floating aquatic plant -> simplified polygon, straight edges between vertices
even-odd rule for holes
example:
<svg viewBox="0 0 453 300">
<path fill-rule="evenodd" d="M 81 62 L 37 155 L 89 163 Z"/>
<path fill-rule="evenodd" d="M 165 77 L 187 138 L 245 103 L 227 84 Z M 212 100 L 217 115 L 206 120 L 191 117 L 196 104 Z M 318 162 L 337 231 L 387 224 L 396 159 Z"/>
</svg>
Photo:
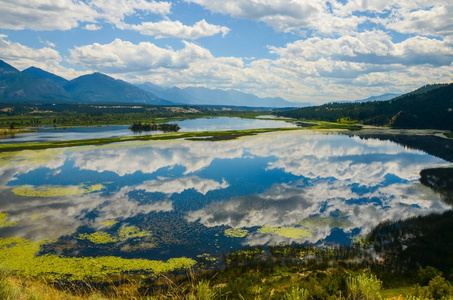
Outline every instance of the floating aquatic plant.
<svg viewBox="0 0 453 300">
<path fill-rule="evenodd" d="M 78 195 L 85 194 L 100 190 L 104 187 L 102 184 L 94 184 L 96 185 L 88 186 L 81 185 L 77 186 L 57 187 L 42 186 L 37 188 L 30 186 L 23 186 L 15 188 L 12 191 L 14 194 L 27 197 L 58 197 L 65 196 Z"/>
<path fill-rule="evenodd" d="M 6 269 L 14 272 L 20 275 L 35 277 L 43 277 L 49 280 L 83 280 L 89 278 L 103 278 L 107 276 L 118 275 L 130 272 L 155 275 L 180 269 L 186 269 L 192 267 L 196 262 L 192 259 L 183 257 L 179 258 L 173 258 L 166 261 L 162 261 L 142 259 L 126 259 L 112 256 L 90 257 L 66 257 L 49 254 L 36 256 L 40 249 L 40 244 L 32 241 L 16 237 L 0 239 L 0 264 Z"/>
<path fill-rule="evenodd" d="M 276 227 L 264 226 L 259 229 L 258 228 L 258 232 L 266 234 L 274 234 L 286 237 L 288 238 L 299 239 L 312 236 L 312 232 L 306 229 L 293 227 Z"/>
<path fill-rule="evenodd" d="M 118 234 L 120 238 L 120 240 L 125 240 L 130 238 L 145 237 L 151 235 L 151 232 L 146 230 L 142 230 L 136 226 L 124 226 L 126 227 L 122 227 L 118 232 Z"/>
<path fill-rule="evenodd" d="M 5 227 L 11 227 L 17 225 L 17 222 L 7 221 L 9 214 L 0 212 L 0 228 Z"/>
<path fill-rule="evenodd" d="M 233 237 L 240 238 L 245 237 L 249 232 L 249 231 L 245 229 L 241 229 L 229 228 L 224 231 L 224 234 L 225 236 L 235 238 Z"/>
<path fill-rule="evenodd" d="M 88 240 L 96 244 L 104 244 L 117 242 L 117 239 L 113 237 L 109 234 L 105 232 L 94 232 L 96 233 L 88 234 L 79 234 L 78 239 L 84 240 Z"/>
<path fill-rule="evenodd" d="M 100 223 L 100 224 L 104 226 L 109 227 L 116 225 L 119 222 L 115 220 L 108 220 Z"/>
</svg>

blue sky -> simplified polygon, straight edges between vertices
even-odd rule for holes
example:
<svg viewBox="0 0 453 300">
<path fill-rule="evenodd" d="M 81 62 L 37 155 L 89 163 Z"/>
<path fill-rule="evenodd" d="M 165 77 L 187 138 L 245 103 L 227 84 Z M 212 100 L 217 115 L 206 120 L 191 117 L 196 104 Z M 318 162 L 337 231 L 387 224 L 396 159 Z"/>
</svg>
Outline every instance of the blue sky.
<svg viewBox="0 0 453 300">
<path fill-rule="evenodd" d="M 337 100 L 353 100 L 386 93 L 403 93 L 430 83 L 451 82 L 453 78 L 453 2 L 444 0 L 231 0 L 187 0 L 173 1 L 129 0 L 0 0 L 2 15 L 0 22 L 0 58 L 21 70 L 34 65 L 69 79 L 97 71 L 134 83 L 148 82 L 168 87 L 204 86 L 210 88 L 234 89 L 264 97 L 279 96 L 294 102 L 309 102 L 316 104 Z"/>
</svg>

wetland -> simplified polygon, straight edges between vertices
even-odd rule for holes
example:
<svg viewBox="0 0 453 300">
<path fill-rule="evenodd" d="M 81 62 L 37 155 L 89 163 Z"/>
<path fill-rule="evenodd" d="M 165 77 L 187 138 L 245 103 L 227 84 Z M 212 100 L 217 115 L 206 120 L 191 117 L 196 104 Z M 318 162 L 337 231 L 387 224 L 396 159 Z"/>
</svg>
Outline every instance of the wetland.
<svg viewBox="0 0 453 300">
<path fill-rule="evenodd" d="M 145 140 L 136 139 L 141 135 L 130 135 L 135 139 L 55 148 L 0 152 L 0 257 L 3 265 L 16 274 L 62 281 L 114 279 L 125 274 L 149 276 L 153 278 L 160 274 L 209 265 L 215 269 L 229 264 L 241 256 L 240 251 L 252 251 L 252 258 L 263 256 L 278 256 L 286 250 L 293 262 L 301 257 L 298 247 L 314 247 L 306 254 L 313 257 L 314 249 L 335 249 L 376 244 L 371 249 L 389 261 L 413 259 L 394 252 L 395 243 L 411 251 L 421 244 L 415 241 L 425 223 L 438 224 L 451 213 L 451 191 L 445 188 L 451 180 L 451 140 L 426 131 L 385 133 L 372 131 L 318 130 L 281 121 L 215 118 L 176 122 L 181 128 L 179 133 L 147 135 Z M 432 265 L 441 269 L 444 261 L 420 259 L 413 267 Z M 31 133 L 28 142 L 34 142 L 59 130 Z M 98 127 L 93 135 L 118 128 Z M 432 257 L 438 256 L 443 246 L 429 250 Z M 218 134 L 222 137 L 230 135 L 235 139 L 212 139 Z M 86 128 L 83 137 L 87 138 L 93 128 Z M 68 129 L 67 136 L 76 133 L 78 129 Z M 405 228 L 405 235 L 391 228 Z M 117 130 L 130 133 L 125 125 Z M 430 235 L 436 236 L 443 230 L 439 229 Z M 288 252 L 285 247 L 296 247 Z"/>
</svg>

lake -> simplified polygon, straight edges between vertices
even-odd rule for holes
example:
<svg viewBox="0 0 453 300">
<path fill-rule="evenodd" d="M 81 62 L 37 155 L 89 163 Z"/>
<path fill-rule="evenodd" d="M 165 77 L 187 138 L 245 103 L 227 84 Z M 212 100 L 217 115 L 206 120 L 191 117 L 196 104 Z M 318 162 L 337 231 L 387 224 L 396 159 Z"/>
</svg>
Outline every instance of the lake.
<svg viewBox="0 0 453 300">
<path fill-rule="evenodd" d="M 36 129 L 36 132 L 23 133 L 15 135 L 10 135 L 0 138 L 0 143 L 16 143 L 39 142 L 60 141 L 118 137 L 155 134 L 162 133 L 161 131 L 154 131 L 134 132 L 128 129 L 129 125 L 112 125 L 108 126 L 86 127 L 74 127 L 62 128 L 47 126 L 43 126 Z M 244 119 L 228 117 L 220 117 L 218 118 L 209 118 L 193 119 L 169 122 L 172 124 L 178 124 L 181 128 L 179 132 L 209 131 L 224 130 L 240 130 L 264 128 L 298 127 L 297 125 L 291 122 L 275 120 L 249 119 Z"/>
<path fill-rule="evenodd" d="M 448 162 L 420 151 L 407 148 L 393 142 L 300 130 L 293 132 L 276 132 L 219 142 L 179 140 L 117 143 L 108 145 L 0 153 L 0 238 L 16 237 L 34 242 L 48 240 L 41 252 L 68 256 L 118 256 L 128 258 L 167 259 L 181 256 L 194 258 L 206 255 L 220 258 L 222 253 L 252 245 L 304 244 L 315 245 L 348 245 L 384 221 L 393 221 L 449 211 L 452 207 L 441 199 L 440 195 L 419 182 L 421 169 L 445 166 Z"/>
</svg>

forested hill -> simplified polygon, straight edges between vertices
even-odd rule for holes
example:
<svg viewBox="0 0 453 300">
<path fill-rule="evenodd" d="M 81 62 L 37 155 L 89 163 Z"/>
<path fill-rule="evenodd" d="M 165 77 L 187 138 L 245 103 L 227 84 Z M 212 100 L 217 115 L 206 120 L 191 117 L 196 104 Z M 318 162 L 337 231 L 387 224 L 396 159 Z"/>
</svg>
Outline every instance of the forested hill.
<svg viewBox="0 0 453 300">
<path fill-rule="evenodd" d="M 378 101 L 359 103 L 330 103 L 319 106 L 307 107 L 286 111 L 282 111 L 275 113 L 281 116 L 307 120 L 318 120 L 334 122 L 341 120 L 346 120 L 357 121 L 367 125 L 388 126 L 396 128 L 415 128 L 422 129 L 424 128 L 453 130 L 453 84 L 446 85 L 429 85 L 412 92 L 387 101 Z"/>
</svg>

